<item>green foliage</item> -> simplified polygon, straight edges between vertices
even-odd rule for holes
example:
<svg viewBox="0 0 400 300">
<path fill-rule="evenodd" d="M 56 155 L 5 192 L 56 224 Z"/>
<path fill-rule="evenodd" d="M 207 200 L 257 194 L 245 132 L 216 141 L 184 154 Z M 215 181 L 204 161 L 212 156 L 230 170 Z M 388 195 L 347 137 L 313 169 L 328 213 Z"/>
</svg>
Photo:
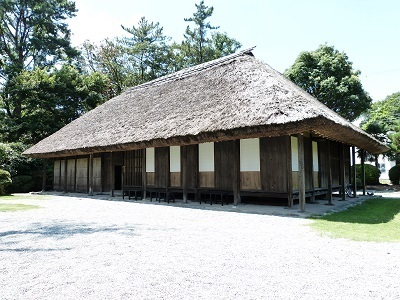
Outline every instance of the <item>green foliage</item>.
<svg viewBox="0 0 400 300">
<path fill-rule="evenodd" d="M 392 183 L 398 185 L 400 181 L 400 166 L 399 164 L 394 166 L 389 170 L 389 178 Z"/>
<path fill-rule="evenodd" d="M 34 190 L 36 191 L 41 190 L 42 174 L 42 163 L 40 160 L 23 157 L 21 153 L 29 147 L 21 143 L 0 143 L 0 168 L 9 172 L 12 180 L 12 185 L 8 186 L 7 191 L 12 192 L 26 192 Z"/>
<path fill-rule="evenodd" d="M 379 169 L 375 166 L 368 164 L 364 164 L 365 170 L 365 181 L 366 185 L 378 185 L 380 184 L 379 179 L 381 173 Z M 356 164 L 356 175 L 357 179 L 360 179 L 359 185 L 357 182 L 357 186 L 361 186 L 362 171 L 361 164 Z"/>
<path fill-rule="evenodd" d="M 360 125 L 364 130 L 374 136 L 374 137 L 388 145 L 392 150 L 386 154 L 389 158 L 394 159 L 398 158 L 400 151 L 400 125 L 399 121 L 400 113 L 400 91 L 399 93 L 395 93 L 388 96 L 383 101 L 374 102 L 369 110 L 364 115 L 364 119 Z"/>
<path fill-rule="evenodd" d="M 0 134 L 8 141 L 20 141 L 28 144 L 35 143 L 56 131 L 85 112 L 104 102 L 107 96 L 107 86 L 108 80 L 105 76 L 98 73 L 85 74 L 81 74 L 77 68 L 69 65 L 64 65 L 59 69 L 53 69 L 50 71 L 46 68 L 41 69 L 39 68 L 29 71 L 23 71 L 13 79 L 9 89 L 13 98 L 18 98 L 24 109 L 19 119 L 11 118 L 8 114 L 4 114 L 2 127 L 0 127 Z"/>
<path fill-rule="evenodd" d="M 350 121 L 354 121 L 357 118 L 370 107 L 372 100 L 368 94 L 363 88 L 359 78 L 360 72 L 353 70 L 352 64 L 345 53 L 341 53 L 332 46 L 325 45 L 321 45 L 316 51 L 302 52 L 298 57 L 295 62 L 285 73 L 287 77 L 313 96 L 343 117 Z"/>
<path fill-rule="evenodd" d="M 187 26 L 184 36 L 184 40 L 178 48 L 179 49 L 176 60 L 181 61 L 181 66 L 177 69 L 195 65 L 208 61 L 236 52 L 241 46 L 239 42 L 229 37 L 224 33 L 215 32 L 210 35 L 208 33 L 219 28 L 219 26 L 212 26 L 207 19 L 212 16 L 214 9 L 213 7 L 209 7 L 205 5 L 203 0 L 201 0 L 199 4 L 195 4 L 196 10 L 192 17 L 183 19 L 187 22 L 194 22 L 194 28 Z"/>
<path fill-rule="evenodd" d="M 5 170 L 1 169 L 0 170 L 0 196 L 4 195 L 5 194 L 5 190 L 8 186 L 12 184 L 11 176 L 9 172 Z"/>
</svg>

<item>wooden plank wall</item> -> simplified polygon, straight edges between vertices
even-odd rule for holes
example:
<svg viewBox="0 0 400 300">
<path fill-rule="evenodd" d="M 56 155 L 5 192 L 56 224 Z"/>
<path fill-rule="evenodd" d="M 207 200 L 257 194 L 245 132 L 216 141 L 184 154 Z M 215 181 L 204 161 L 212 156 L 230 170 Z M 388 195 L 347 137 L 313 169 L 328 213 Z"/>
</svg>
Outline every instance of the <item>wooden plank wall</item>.
<svg viewBox="0 0 400 300">
<path fill-rule="evenodd" d="M 313 173 L 312 166 L 312 150 L 311 141 L 309 137 L 304 137 L 304 150 L 305 176 L 305 186 L 306 190 L 312 188 L 311 182 L 312 183 L 311 177 Z"/>
<path fill-rule="evenodd" d="M 75 158 L 73 159 L 68 159 L 67 162 L 67 190 L 72 192 L 75 191 L 76 191 L 75 186 L 75 174 L 76 176 L 75 169 Z"/>
<path fill-rule="evenodd" d="M 101 156 L 99 157 L 94 157 L 93 160 L 93 191 L 96 192 L 102 192 L 102 160 Z"/>
<path fill-rule="evenodd" d="M 218 142 L 214 143 L 215 154 L 215 187 L 218 189 L 228 189 L 228 190 L 232 189 L 234 177 L 233 168 L 233 163 L 235 159 L 234 152 L 234 148 L 236 145 L 236 141 L 225 141 L 223 142 Z"/>
<path fill-rule="evenodd" d="M 157 147 L 159 148 L 155 148 L 155 186 L 158 187 L 162 187 L 164 188 L 169 186 L 170 185 L 169 158 L 169 147 Z"/>
<path fill-rule="evenodd" d="M 267 191 L 283 192 L 287 192 L 288 188 L 287 176 L 288 176 L 286 165 L 288 155 L 292 154 L 287 152 L 290 148 L 287 143 L 291 141 L 285 137 L 275 137 L 273 138 L 260 138 L 260 160 L 261 164 L 260 166 L 261 182 L 262 190 Z"/>
<path fill-rule="evenodd" d="M 111 153 L 102 153 L 102 169 L 101 173 L 102 179 L 102 192 L 110 192 L 111 190 L 111 182 L 112 178 L 111 167 Z"/>
<path fill-rule="evenodd" d="M 198 145 L 196 144 L 196 145 L 181 146 L 181 160 L 183 157 L 182 152 L 184 147 L 186 147 L 187 151 L 187 160 L 185 165 L 182 161 L 181 164 L 182 167 L 186 166 L 186 171 L 182 170 L 183 173 L 188 175 L 187 176 L 186 178 L 187 188 L 196 188 L 198 187 L 199 177 L 199 168 L 198 149 Z"/>
<path fill-rule="evenodd" d="M 319 179 L 320 187 L 323 188 L 328 188 L 329 165 L 328 162 L 328 141 L 318 142 L 318 146 L 319 166 Z"/>
<path fill-rule="evenodd" d="M 124 155 L 124 160 L 125 172 L 124 185 L 138 186 L 142 186 L 143 182 L 142 172 L 143 170 L 143 160 L 144 150 L 140 149 L 138 150 L 126 151 Z"/>
<path fill-rule="evenodd" d="M 331 158 L 332 178 L 332 186 L 336 186 L 340 185 L 340 168 L 341 170 L 340 163 L 340 143 L 331 141 L 333 142 L 330 143 L 331 147 Z"/>
<path fill-rule="evenodd" d="M 76 183 L 76 189 L 77 191 L 87 193 L 88 191 L 88 158 L 79 158 L 78 160 L 77 158 Z"/>
<path fill-rule="evenodd" d="M 61 161 L 59 160 L 55 160 L 54 163 L 54 168 L 53 166 L 54 173 L 53 186 L 54 190 L 61 190 L 60 181 L 60 169 Z"/>
<path fill-rule="evenodd" d="M 61 169 L 60 176 L 61 174 L 60 179 L 60 190 L 63 191 L 64 189 L 64 184 L 65 168 L 65 161 L 66 160 L 62 159 L 60 161 L 60 171 Z"/>
</svg>

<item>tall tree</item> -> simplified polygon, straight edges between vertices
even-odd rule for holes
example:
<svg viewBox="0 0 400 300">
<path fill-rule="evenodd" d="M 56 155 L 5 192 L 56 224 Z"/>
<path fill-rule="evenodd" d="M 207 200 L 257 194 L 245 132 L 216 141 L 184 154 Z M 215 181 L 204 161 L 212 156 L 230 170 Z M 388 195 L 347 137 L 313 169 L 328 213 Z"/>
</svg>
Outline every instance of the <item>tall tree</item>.
<svg viewBox="0 0 400 300">
<path fill-rule="evenodd" d="M 206 20 L 213 14 L 214 8 L 206 6 L 203 0 L 201 0 L 199 4 L 195 4 L 197 10 L 192 17 L 183 19 L 187 22 L 195 22 L 195 28 L 191 29 L 188 25 L 184 35 L 185 39 L 184 43 L 187 48 L 189 53 L 192 52 L 193 54 L 193 64 L 199 64 L 205 62 L 209 56 L 209 48 L 210 40 L 207 35 L 209 30 L 214 30 L 219 28 L 219 26 L 213 26 Z"/>
<path fill-rule="evenodd" d="M 242 46 L 240 43 L 234 39 L 230 38 L 226 33 L 215 32 L 220 26 L 212 26 L 208 20 L 213 15 L 214 8 L 206 6 L 203 0 L 199 4 L 195 4 L 196 10 L 192 17 L 183 19 L 187 22 L 194 22 L 194 27 L 187 26 L 184 36 L 184 40 L 180 45 L 176 44 L 174 46 L 174 58 L 177 63 L 175 69 L 196 65 L 205 62 L 233 53 Z"/>
<path fill-rule="evenodd" d="M 74 1 L 62 0 L 0 0 L 0 86 L 1 97 L 0 101 L 1 109 L 4 109 L 8 118 L 12 119 L 17 125 L 23 113 L 22 99 L 11 93 L 16 90 L 11 86 L 14 78 L 20 74 L 23 70 L 28 70 L 38 67 L 49 66 L 54 64 L 58 61 L 67 59 L 75 56 L 79 53 L 70 45 L 70 31 L 65 21 L 66 19 L 75 16 L 76 10 Z"/>
<path fill-rule="evenodd" d="M 131 35 L 123 40 L 127 47 L 127 53 L 129 54 L 133 64 L 136 67 L 137 79 L 136 85 L 167 74 L 169 70 L 168 69 L 170 62 L 169 50 L 170 50 L 168 43 L 171 38 L 164 35 L 163 29 L 158 22 L 156 23 L 148 21 L 144 16 L 139 21 L 137 25 L 130 28 L 123 26 L 121 27 Z"/>
<path fill-rule="evenodd" d="M 321 45 L 317 50 L 308 52 L 302 52 L 298 57 L 295 62 L 285 73 L 286 76 L 320 101 L 339 114 L 350 121 L 354 121 L 356 119 L 371 106 L 372 100 L 368 94 L 363 88 L 359 77 L 360 71 L 353 69 L 352 64 L 344 52 L 341 53 L 332 46 L 325 45 Z"/>
</svg>

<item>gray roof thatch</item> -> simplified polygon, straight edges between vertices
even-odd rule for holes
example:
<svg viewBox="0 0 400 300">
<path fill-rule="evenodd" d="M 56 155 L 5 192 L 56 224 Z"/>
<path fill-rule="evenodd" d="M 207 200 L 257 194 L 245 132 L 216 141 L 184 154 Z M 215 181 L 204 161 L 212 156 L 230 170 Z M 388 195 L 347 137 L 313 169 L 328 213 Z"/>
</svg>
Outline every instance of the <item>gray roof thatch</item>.
<svg viewBox="0 0 400 300">
<path fill-rule="evenodd" d="M 264 137 L 297 134 L 307 132 L 361 148 L 373 153 L 387 152 L 387 147 L 325 106 L 268 65 L 256 59 L 251 53 L 252 48 L 235 54 L 174 73 L 130 89 L 100 106 L 85 114 L 27 150 L 24 154 L 33 157 L 52 157 L 172 145 L 182 145 L 210 141 L 218 141 L 252 137 Z"/>
</svg>

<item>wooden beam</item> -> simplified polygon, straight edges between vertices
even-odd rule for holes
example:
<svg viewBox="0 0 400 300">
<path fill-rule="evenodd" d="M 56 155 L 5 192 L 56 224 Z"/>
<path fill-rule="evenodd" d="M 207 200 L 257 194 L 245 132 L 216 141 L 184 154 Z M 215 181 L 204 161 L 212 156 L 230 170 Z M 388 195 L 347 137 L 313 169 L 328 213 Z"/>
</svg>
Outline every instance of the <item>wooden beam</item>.
<svg viewBox="0 0 400 300">
<path fill-rule="evenodd" d="M 292 207 L 293 205 L 293 191 L 292 164 L 291 142 L 291 136 L 287 136 L 286 140 L 287 154 L 286 164 L 287 174 L 287 183 L 288 203 L 288 207 Z"/>
<path fill-rule="evenodd" d="M 142 199 L 144 199 L 146 198 L 147 188 L 147 181 L 146 164 L 146 149 L 142 149 L 142 180 L 143 192 Z"/>
<path fill-rule="evenodd" d="M 353 195 L 354 199 L 357 195 L 357 182 L 356 165 L 355 161 L 356 155 L 356 153 L 355 146 L 352 146 L 352 164 L 353 162 L 352 169 L 353 180 L 352 181 Z"/>
<path fill-rule="evenodd" d="M 331 153 L 331 143 L 328 139 L 327 144 L 328 168 L 328 196 L 327 194 L 328 200 L 328 205 L 333 205 L 332 202 L 333 195 L 332 180 L 332 172 Z"/>
<path fill-rule="evenodd" d="M 234 141 L 233 154 L 233 169 L 232 167 L 233 173 L 233 179 L 232 181 L 233 185 L 232 189 L 233 191 L 234 205 L 241 203 L 240 190 L 240 141 L 239 139 Z"/>
<path fill-rule="evenodd" d="M 339 155 L 340 161 L 339 159 L 340 169 L 340 189 L 342 201 L 346 200 L 345 185 L 345 164 L 344 153 L 345 149 L 344 144 L 340 143 Z"/>
<path fill-rule="evenodd" d="M 363 195 L 364 197 L 366 194 L 366 190 L 365 173 L 365 150 L 361 149 L 360 148 L 361 154 L 361 174 L 362 178 L 361 179 L 362 183 L 362 187 Z"/>
<path fill-rule="evenodd" d="M 300 134 L 297 135 L 298 139 L 298 165 L 299 169 L 298 174 L 299 194 L 299 208 L 301 212 L 305 211 L 305 176 L 304 155 L 304 136 Z"/>
<path fill-rule="evenodd" d="M 187 171 L 188 166 L 187 159 L 188 159 L 187 154 L 187 147 L 189 146 L 181 146 L 181 178 L 183 193 L 183 202 L 186 203 L 188 202 L 187 180 L 188 174 L 188 169 Z"/>
<path fill-rule="evenodd" d="M 111 152 L 110 155 L 110 162 L 111 172 L 110 185 L 111 197 L 114 197 L 115 181 L 115 175 L 114 158 L 114 152 Z"/>
<path fill-rule="evenodd" d="M 313 203 L 315 202 L 315 198 L 314 191 L 315 187 L 314 178 L 314 172 L 313 167 L 314 169 L 313 158 L 313 144 L 312 133 L 310 132 L 309 144 L 310 150 L 310 170 L 310 187 L 312 192 L 310 202 Z"/>
<path fill-rule="evenodd" d="M 43 159 L 42 180 L 42 191 L 44 192 L 46 189 L 46 185 L 47 169 L 47 163 L 46 159 Z"/>
<path fill-rule="evenodd" d="M 65 157 L 64 160 L 64 193 L 67 193 L 68 192 L 67 181 L 67 174 L 68 176 L 67 167 L 67 157 Z M 60 168 L 61 170 L 61 166 L 60 164 Z"/>
<path fill-rule="evenodd" d="M 92 152 L 89 156 L 89 163 L 88 161 L 89 167 L 89 171 L 88 175 L 89 179 L 89 195 L 93 195 L 93 154 Z"/>
</svg>

